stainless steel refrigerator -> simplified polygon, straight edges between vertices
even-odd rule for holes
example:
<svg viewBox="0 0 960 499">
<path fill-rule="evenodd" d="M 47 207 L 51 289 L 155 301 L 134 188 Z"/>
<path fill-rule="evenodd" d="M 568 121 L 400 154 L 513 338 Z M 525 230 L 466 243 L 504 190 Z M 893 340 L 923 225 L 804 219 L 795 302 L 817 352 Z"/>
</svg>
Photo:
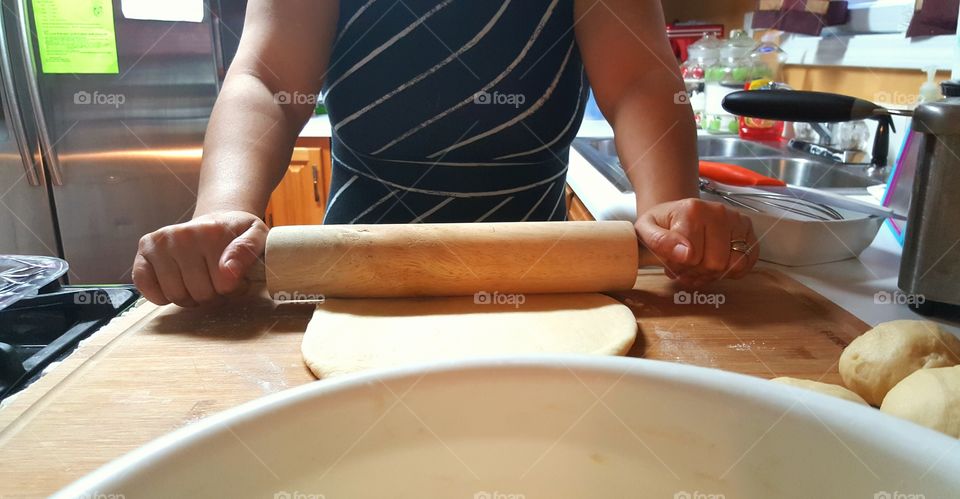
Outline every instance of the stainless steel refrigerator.
<svg viewBox="0 0 960 499">
<path fill-rule="evenodd" d="M 2 111 L 0 129 L 0 253 L 61 256 L 70 263 L 69 283 L 117 283 L 130 281 L 130 270 L 140 236 L 162 226 L 190 219 L 195 202 L 203 136 L 227 64 L 235 50 L 245 1 L 205 0 L 200 22 L 126 19 L 121 0 L 112 0 L 118 72 L 114 74 L 48 73 L 43 66 L 37 34 L 36 3 L 30 0 L 0 0 L 0 62 Z M 91 3 L 91 9 L 108 0 L 70 0 Z"/>
</svg>

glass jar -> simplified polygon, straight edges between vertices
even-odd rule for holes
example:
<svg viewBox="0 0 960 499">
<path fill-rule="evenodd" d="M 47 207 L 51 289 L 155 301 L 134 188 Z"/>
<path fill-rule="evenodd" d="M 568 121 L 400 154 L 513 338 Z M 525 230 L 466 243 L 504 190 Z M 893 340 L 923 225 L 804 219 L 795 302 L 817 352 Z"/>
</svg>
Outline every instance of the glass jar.
<svg viewBox="0 0 960 499">
<path fill-rule="evenodd" d="M 681 70 L 690 104 L 694 112 L 698 127 L 702 127 L 706 105 L 705 92 L 705 76 L 708 68 L 716 66 L 719 60 L 719 53 L 722 42 L 712 33 L 705 33 L 703 37 L 688 48 L 688 60 L 681 66 Z"/>
<path fill-rule="evenodd" d="M 723 99 L 732 92 L 744 90 L 748 83 L 754 79 L 759 72 L 750 56 L 758 44 L 742 30 L 736 30 L 731 33 L 730 38 L 720 50 L 720 59 L 716 66 L 708 68 L 705 73 L 705 81 L 706 99 L 704 127 L 709 133 L 722 134 L 737 134 L 739 130 L 739 123 L 737 117 L 725 111 L 722 106 Z"/>
</svg>

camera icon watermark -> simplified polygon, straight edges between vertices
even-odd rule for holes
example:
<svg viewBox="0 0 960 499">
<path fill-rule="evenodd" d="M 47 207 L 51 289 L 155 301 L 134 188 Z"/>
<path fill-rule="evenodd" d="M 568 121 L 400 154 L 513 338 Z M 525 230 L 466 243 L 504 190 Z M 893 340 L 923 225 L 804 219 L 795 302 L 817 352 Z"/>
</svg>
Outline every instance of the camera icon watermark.
<svg viewBox="0 0 960 499">
<path fill-rule="evenodd" d="M 102 93 L 98 91 L 90 92 L 82 90 L 73 94 L 73 103 L 76 105 L 89 105 L 112 106 L 118 108 L 126 103 L 126 94 L 118 93 Z"/>
<path fill-rule="evenodd" d="M 473 494 L 473 499 L 525 499 L 525 495 L 520 493 L 509 493 L 498 491 L 479 491 Z"/>
<path fill-rule="evenodd" d="M 304 93 L 297 91 L 295 92 L 281 91 L 274 94 L 274 103 L 281 105 L 307 105 L 316 106 L 320 101 L 319 95 L 316 94 Z"/>
<path fill-rule="evenodd" d="M 673 297 L 674 303 L 678 305 L 703 305 L 712 306 L 718 308 L 726 303 L 726 295 L 719 293 L 710 294 L 697 291 L 692 293 L 687 291 L 677 291 Z"/>
<path fill-rule="evenodd" d="M 690 105 L 690 98 L 689 94 L 685 91 L 678 91 L 674 96 L 674 103 L 678 105 Z"/>
<path fill-rule="evenodd" d="M 272 297 L 274 301 L 282 303 L 287 302 L 312 302 L 321 304 L 325 302 L 325 295 L 321 294 L 303 293 L 296 291 L 291 292 L 283 291 L 278 291 L 280 292 L 274 293 Z"/>
<path fill-rule="evenodd" d="M 916 493 L 908 493 L 897 491 L 879 491 L 874 494 L 874 499 L 925 499 L 925 495 Z"/>
<path fill-rule="evenodd" d="M 495 91 L 492 93 L 482 91 L 474 94 L 473 99 L 474 103 L 480 105 L 511 105 L 518 108 L 526 102 L 526 96 L 523 94 L 505 94 Z"/>
<path fill-rule="evenodd" d="M 908 294 L 897 291 L 894 292 L 880 291 L 874 294 L 874 303 L 877 305 L 905 305 L 910 306 L 923 305 L 926 301 L 925 295 L 919 294 Z"/>
<path fill-rule="evenodd" d="M 512 306 L 515 308 L 520 308 L 526 301 L 525 295 L 521 294 L 513 294 L 494 292 L 480 291 L 474 294 L 474 303 L 477 305 L 491 305 Z"/>
</svg>

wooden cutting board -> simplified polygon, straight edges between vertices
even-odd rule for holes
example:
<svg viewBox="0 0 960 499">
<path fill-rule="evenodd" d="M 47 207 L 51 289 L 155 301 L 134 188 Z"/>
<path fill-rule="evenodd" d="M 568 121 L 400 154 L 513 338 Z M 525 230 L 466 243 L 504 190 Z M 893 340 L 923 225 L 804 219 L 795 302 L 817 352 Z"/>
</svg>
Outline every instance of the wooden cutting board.
<svg viewBox="0 0 960 499">
<path fill-rule="evenodd" d="M 184 310 L 172 306 L 158 307 L 145 302 L 99 331 L 65 362 L 0 410 L 0 496 L 42 496 L 53 492 L 107 462 L 159 436 L 246 401 L 314 380 L 300 358 L 300 340 L 314 306 L 273 303 L 262 292 L 253 294 L 224 308 L 209 310 Z M 869 326 L 799 283 L 775 271 L 762 270 L 740 281 L 721 282 L 694 295 L 681 295 L 659 271 L 641 271 L 634 291 L 613 294 L 636 313 L 641 333 L 630 355 L 723 369 L 762 377 L 791 376 L 838 383 L 837 364 L 842 348 Z"/>
</svg>

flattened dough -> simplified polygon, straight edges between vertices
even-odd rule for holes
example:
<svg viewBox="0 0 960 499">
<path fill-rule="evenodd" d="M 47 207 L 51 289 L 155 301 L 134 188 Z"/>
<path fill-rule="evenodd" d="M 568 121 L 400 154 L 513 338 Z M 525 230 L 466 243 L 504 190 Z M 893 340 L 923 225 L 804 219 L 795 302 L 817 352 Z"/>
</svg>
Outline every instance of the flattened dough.
<svg viewBox="0 0 960 499">
<path fill-rule="evenodd" d="M 331 299 L 318 305 L 308 326 L 302 344 L 302 354 L 307 365 L 318 378 L 325 378 L 377 368 L 395 367 L 429 361 L 510 354 L 573 353 L 608 355 L 622 355 L 628 352 L 635 340 L 638 330 L 636 320 L 629 308 L 602 294 L 561 294 L 557 295 L 527 295 L 522 305 L 476 304 L 473 297 L 383 299 Z"/>
</svg>

